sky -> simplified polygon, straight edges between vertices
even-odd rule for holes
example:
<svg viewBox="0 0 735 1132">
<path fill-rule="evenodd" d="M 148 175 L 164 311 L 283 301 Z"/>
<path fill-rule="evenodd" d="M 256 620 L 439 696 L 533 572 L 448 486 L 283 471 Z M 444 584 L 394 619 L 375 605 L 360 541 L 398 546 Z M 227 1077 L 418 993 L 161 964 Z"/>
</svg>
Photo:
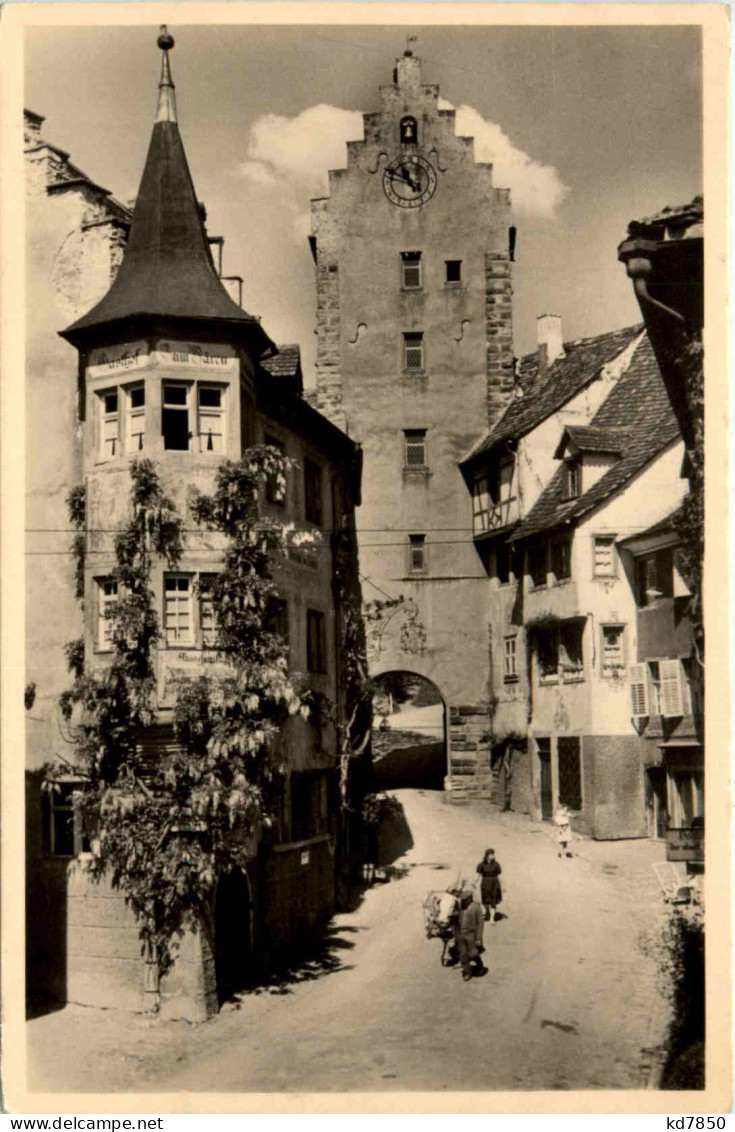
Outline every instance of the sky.
<svg viewBox="0 0 735 1132">
<path fill-rule="evenodd" d="M 390 82 L 394 59 L 404 51 L 408 31 L 418 38 L 411 46 L 422 61 L 422 81 L 439 84 L 443 104 L 457 107 L 457 132 L 475 136 L 476 160 L 494 162 L 494 184 L 510 188 L 518 232 L 514 276 L 514 350 L 519 356 L 536 348 L 535 317 L 546 312 L 561 315 L 565 340 L 597 334 L 641 321 L 631 284 L 615 254 L 630 221 L 687 201 L 702 190 L 702 135 L 700 32 L 697 27 L 373 27 L 323 26 L 169 26 L 177 44 L 171 55 L 181 133 L 198 195 L 207 207 L 209 235 L 225 237 L 224 269 L 244 277 L 243 304 L 277 343 L 300 342 L 307 385 L 313 382 L 315 307 L 314 266 L 308 246 L 310 197 L 327 194 L 327 169 L 346 165 L 345 142 L 362 136 L 362 113 L 379 109 L 378 85 Z M 160 62 L 154 25 L 140 28 L 28 28 L 26 34 L 26 106 L 45 117 L 43 138 L 64 149 L 85 173 L 125 203 L 136 195 L 153 124 Z"/>
</svg>

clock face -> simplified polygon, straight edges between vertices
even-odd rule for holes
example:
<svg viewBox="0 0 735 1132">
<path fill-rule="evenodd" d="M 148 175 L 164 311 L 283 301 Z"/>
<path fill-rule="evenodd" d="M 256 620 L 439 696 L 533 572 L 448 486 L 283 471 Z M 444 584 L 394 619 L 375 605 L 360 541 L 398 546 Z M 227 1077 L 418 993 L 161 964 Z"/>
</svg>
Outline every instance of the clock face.
<svg viewBox="0 0 735 1132">
<path fill-rule="evenodd" d="M 387 166 L 383 175 L 383 187 L 388 200 L 399 207 L 412 208 L 422 205 L 431 198 L 435 190 L 437 181 L 436 173 L 432 165 L 421 156 L 411 155 L 396 159 Z"/>
</svg>

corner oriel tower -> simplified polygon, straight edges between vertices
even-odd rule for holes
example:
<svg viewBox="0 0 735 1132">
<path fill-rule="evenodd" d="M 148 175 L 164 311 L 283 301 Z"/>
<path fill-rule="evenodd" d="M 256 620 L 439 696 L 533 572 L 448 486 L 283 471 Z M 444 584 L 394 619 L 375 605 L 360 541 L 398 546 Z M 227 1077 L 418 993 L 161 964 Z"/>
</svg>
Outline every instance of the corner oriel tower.
<svg viewBox="0 0 735 1132">
<path fill-rule="evenodd" d="M 514 373 L 511 309 L 510 192 L 494 186 L 492 166 L 475 162 L 473 138 L 455 136 L 455 110 L 439 109 L 439 88 L 422 82 L 420 61 L 409 49 L 397 60 L 392 83 L 380 88 L 381 111 L 364 115 L 364 140 L 347 143 L 348 168 L 329 172 L 329 197 L 312 200 L 312 246 L 317 278 L 317 407 L 363 445 L 365 459 L 360 529 L 360 562 L 366 599 L 404 596 L 408 619 L 396 617 L 373 638 L 371 656 L 372 675 L 399 670 L 417 673 L 435 683 L 447 709 L 447 769 L 450 781 L 488 785 L 487 734 L 491 696 L 486 572 L 472 544 L 472 513 L 458 462 L 495 421 L 513 395 Z"/>
</svg>

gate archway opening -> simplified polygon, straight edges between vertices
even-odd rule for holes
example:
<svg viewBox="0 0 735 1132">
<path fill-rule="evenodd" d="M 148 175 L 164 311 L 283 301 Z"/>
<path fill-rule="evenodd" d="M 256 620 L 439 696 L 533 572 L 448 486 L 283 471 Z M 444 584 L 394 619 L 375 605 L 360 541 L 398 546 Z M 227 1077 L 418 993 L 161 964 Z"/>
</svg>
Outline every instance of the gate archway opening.
<svg viewBox="0 0 735 1132">
<path fill-rule="evenodd" d="M 393 670 L 374 677 L 372 749 L 376 789 L 383 790 L 404 787 L 443 790 L 447 767 L 447 711 L 445 702 L 437 686 L 429 679 L 411 671 Z"/>
</svg>

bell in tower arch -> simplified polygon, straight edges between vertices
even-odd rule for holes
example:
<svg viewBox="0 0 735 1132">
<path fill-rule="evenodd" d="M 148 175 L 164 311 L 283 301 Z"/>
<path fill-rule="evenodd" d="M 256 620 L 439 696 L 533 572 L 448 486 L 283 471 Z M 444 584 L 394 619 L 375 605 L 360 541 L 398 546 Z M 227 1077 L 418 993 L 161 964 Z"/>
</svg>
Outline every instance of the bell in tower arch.
<svg viewBox="0 0 735 1132">
<path fill-rule="evenodd" d="M 400 140 L 402 145 L 415 145 L 417 142 L 417 122 L 415 118 L 411 116 L 406 116 L 401 119 L 400 126 Z"/>
</svg>

